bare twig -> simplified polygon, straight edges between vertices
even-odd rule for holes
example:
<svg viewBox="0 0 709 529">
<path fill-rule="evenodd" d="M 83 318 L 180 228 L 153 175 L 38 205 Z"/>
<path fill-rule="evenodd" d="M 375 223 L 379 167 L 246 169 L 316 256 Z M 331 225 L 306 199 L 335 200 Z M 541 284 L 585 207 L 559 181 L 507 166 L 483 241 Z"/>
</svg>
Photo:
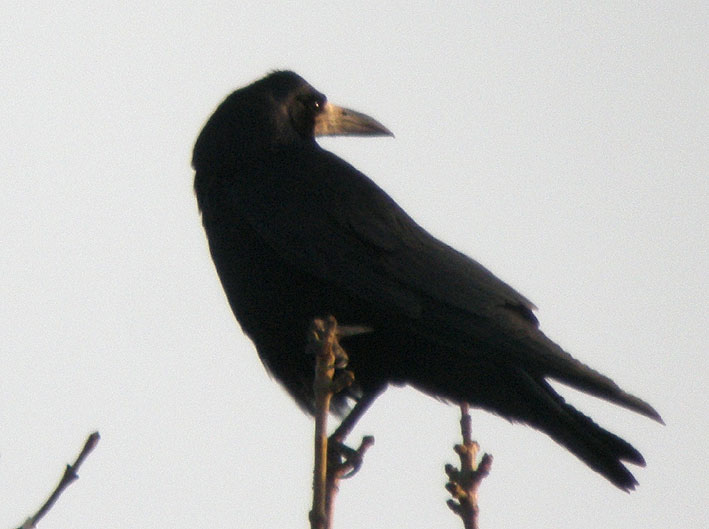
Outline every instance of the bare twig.
<svg viewBox="0 0 709 529">
<path fill-rule="evenodd" d="M 313 505 L 310 514 L 311 529 L 332 529 L 334 499 L 341 479 L 351 476 L 359 469 L 365 452 L 374 442 L 374 438 L 370 436 L 364 437 L 358 450 L 349 449 L 343 444 L 346 436 L 340 428 L 334 438 L 327 438 L 327 420 L 332 396 L 352 384 L 355 376 L 349 371 L 343 370 L 347 363 L 347 355 L 340 345 L 337 338 L 371 331 L 365 327 L 339 327 L 334 317 L 330 316 L 327 320 L 315 319 L 311 325 L 309 341 L 309 347 L 316 357 L 316 363 L 314 383 L 315 403 L 315 453 L 313 487 Z M 340 457 L 344 454 L 344 461 Z"/>
<path fill-rule="evenodd" d="M 95 447 L 100 439 L 99 432 L 93 432 L 87 439 L 82 450 L 73 465 L 67 465 L 64 473 L 58 485 L 46 501 L 34 515 L 27 519 L 19 529 L 34 529 L 39 522 L 53 506 L 59 497 L 69 485 L 78 479 L 78 471 L 84 460 Z"/>
<path fill-rule="evenodd" d="M 459 456 L 461 465 L 460 470 L 449 464 L 444 467 L 450 481 L 446 485 L 447 489 L 454 498 L 447 501 L 448 507 L 461 518 L 465 529 L 478 529 L 478 516 L 479 512 L 478 499 L 478 491 L 481 481 L 490 473 L 493 457 L 488 454 L 484 454 L 479 464 L 477 464 L 477 457 L 479 446 L 471 437 L 471 418 L 469 412 L 469 407 L 467 403 L 460 404 L 461 412 L 461 418 L 460 423 L 463 443 L 455 446 L 454 449 Z"/>
<path fill-rule="evenodd" d="M 315 396 L 315 443 L 314 450 L 315 456 L 313 474 L 313 503 L 310 515 L 310 521 L 312 529 L 326 529 L 329 525 L 326 507 L 327 463 L 328 442 L 327 435 L 327 418 L 329 411 L 335 367 L 335 357 L 333 349 L 333 345 L 336 339 L 336 321 L 331 317 L 326 321 L 318 319 L 312 321 L 309 339 L 309 346 L 314 349 L 316 360 L 315 376 L 313 385 Z"/>
</svg>

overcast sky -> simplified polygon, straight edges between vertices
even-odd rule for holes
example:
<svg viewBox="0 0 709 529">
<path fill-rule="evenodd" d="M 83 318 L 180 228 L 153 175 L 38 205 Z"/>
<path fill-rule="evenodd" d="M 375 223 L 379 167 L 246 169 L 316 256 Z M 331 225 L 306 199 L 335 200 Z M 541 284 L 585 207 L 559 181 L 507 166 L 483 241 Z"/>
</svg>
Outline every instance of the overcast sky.
<svg viewBox="0 0 709 529">
<path fill-rule="evenodd" d="M 482 528 L 707 527 L 706 441 L 709 434 L 708 364 L 709 168 L 707 2 L 594 2 L 579 8 L 560 2 L 495 8 L 473 2 L 299 2 L 269 3 L 208 2 L 164 4 L 5 1 L 0 28 L 0 172 L 4 180 L 0 209 L 0 527 L 16 527 L 41 504 L 92 430 L 103 436 L 74 483 L 42 523 L 41 528 L 160 528 L 306 527 L 311 491 L 312 423 L 266 373 L 230 311 L 210 259 L 192 191 L 191 149 L 202 124 L 226 94 L 276 68 L 294 69 L 335 102 L 372 115 L 396 133 L 395 139 L 329 139 L 322 143 L 367 173 L 432 233 L 484 264 L 536 303 L 543 330 L 573 354 L 658 408 L 667 426 L 568 390 L 563 394 L 600 423 L 628 440 L 644 454 L 649 466 L 636 472 L 640 488 L 623 494 L 543 434 L 475 410 L 473 436 L 495 457 L 493 471 L 480 490 Z M 457 461 L 451 447 L 458 439 L 458 410 L 406 388 L 388 390 L 361 423 L 352 440 L 369 433 L 377 438 L 359 475 L 341 485 L 336 514 L 336 528 L 462 527 L 445 505 L 443 464 Z"/>
</svg>

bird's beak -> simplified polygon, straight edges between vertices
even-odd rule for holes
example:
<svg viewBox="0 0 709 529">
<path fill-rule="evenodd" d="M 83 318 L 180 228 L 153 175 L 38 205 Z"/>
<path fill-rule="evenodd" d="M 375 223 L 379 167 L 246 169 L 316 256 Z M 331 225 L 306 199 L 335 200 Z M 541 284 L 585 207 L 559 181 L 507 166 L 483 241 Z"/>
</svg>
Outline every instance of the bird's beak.
<svg viewBox="0 0 709 529">
<path fill-rule="evenodd" d="M 392 132 L 372 117 L 346 108 L 335 106 L 328 102 L 322 111 L 315 118 L 314 136 L 333 136 L 340 135 L 363 136 L 394 136 Z"/>
</svg>

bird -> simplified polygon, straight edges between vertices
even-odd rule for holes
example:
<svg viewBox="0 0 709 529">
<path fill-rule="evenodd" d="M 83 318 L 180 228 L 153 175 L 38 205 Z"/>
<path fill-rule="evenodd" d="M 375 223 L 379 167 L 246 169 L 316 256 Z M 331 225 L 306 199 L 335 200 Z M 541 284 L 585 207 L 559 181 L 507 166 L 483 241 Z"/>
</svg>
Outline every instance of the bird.
<svg viewBox="0 0 709 529">
<path fill-rule="evenodd" d="M 314 358 L 305 354 L 309 324 L 317 317 L 332 315 L 341 321 L 367 330 L 342 339 L 356 383 L 333 399 L 334 412 L 342 414 L 352 405 L 363 412 L 389 385 L 410 386 L 448 403 L 467 403 L 516 423 L 522 423 L 542 431 L 620 489 L 630 492 L 638 482 L 625 464 L 646 465 L 642 455 L 631 444 L 602 427 L 564 400 L 549 383 L 552 379 L 663 423 L 659 413 L 648 403 L 622 390 L 615 382 L 570 355 L 540 330 L 535 305 L 476 261 L 435 238 L 411 218 L 383 189 L 346 161 L 320 146 L 315 139 L 322 136 L 394 136 L 386 127 L 368 115 L 335 105 L 296 73 L 278 69 L 227 96 L 205 123 L 193 148 L 194 189 L 211 256 L 232 311 L 270 373 L 306 412 L 313 413 Z"/>
</svg>

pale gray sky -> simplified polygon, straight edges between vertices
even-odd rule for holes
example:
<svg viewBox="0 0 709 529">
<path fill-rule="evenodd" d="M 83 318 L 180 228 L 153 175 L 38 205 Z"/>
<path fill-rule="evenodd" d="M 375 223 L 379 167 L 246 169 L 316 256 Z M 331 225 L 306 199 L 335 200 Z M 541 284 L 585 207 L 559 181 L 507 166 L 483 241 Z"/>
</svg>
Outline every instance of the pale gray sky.
<svg viewBox="0 0 709 529">
<path fill-rule="evenodd" d="M 668 426 L 569 391 L 572 402 L 641 449 L 649 465 L 635 472 L 641 487 L 630 495 L 620 492 L 542 434 L 477 411 L 473 415 L 474 436 L 496 459 L 481 492 L 482 528 L 707 527 L 706 440 L 709 434 L 707 331 L 709 243 L 707 3 L 703 2 L 597 2 L 578 8 L 563 2 L 496 7 L 475 3 L 297 2 L 265 5 L 212 2 L 165 5 L 6 1 L 0 26 L 0 170 L 5 182 L 0 198 L 0 527 L 16 527 L 40 505 L 92 429 L 103 437 L 74 484 L 42 523 L 41 528 L 202 527 L 306 527 L 310 496 L 312 423 L 268 376 L 232 316 L 210 260 L 192 192 L 191 147 L 203 123 L 223 96 L 275 68 L 292 68 L 335 101 L 372 115 L 396 133 L 396 139 L 329 139 L 324 144 L 367 173 L 432 233 L 477 259 L 534 301 L 544 330 L 570 352 L 658 407 Z M 443 464 L 457 461 L 451 447 L 458 439 L 457 410 L 405 388 L 388 390 L 356 431 L 377 437 L 359 476 L 341 485 L 335 527 L 462 527 L 445 505 Z"/>
</svg>

